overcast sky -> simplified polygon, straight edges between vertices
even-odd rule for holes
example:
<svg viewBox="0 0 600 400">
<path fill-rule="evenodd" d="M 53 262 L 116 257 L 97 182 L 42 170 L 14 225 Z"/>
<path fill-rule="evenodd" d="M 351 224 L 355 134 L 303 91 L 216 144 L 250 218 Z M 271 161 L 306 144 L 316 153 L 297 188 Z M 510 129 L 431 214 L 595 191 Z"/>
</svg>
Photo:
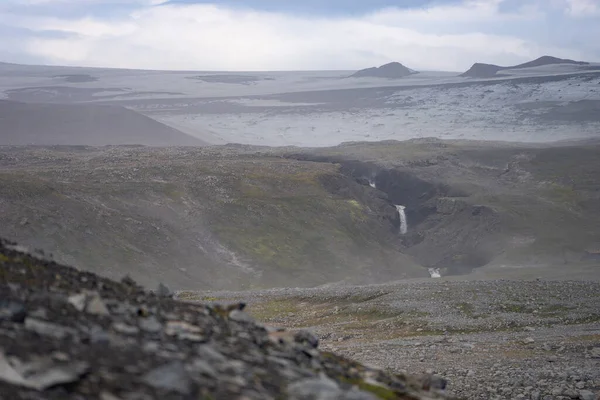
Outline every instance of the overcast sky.
<svg viewBox="0 0 600 400">
<path fill-rule="evenodd" d="M 117 67 L 156 69 L 243 70 L 286 70 L 359 69 L 397 60 L 412 69 L 462 71 L 475 62 L 512 65 L 545 55 L 600 62 L 600 0 L 295 0 L 234 0 L 212 1 L 184 0 L 0 0 L 0 61 L 65 65 Z"/>
</svg>

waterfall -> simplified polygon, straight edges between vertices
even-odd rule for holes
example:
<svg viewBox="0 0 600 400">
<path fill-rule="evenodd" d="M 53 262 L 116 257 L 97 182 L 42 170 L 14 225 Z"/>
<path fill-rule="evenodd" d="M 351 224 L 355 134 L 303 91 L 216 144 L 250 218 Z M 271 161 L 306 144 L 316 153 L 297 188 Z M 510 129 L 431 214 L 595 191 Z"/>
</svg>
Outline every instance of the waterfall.
<svg viewBox="0 0 600 400">
<path fill-rule="evenodd" d="M 400 220 L 400 233 L 402 234 L 406 234 L 408 228 L 407 224 L 407 220 L 405 210 L 406 207 L 401 205 L 396 205 L 396 208 L 399 214 Z"/>
<path fill-rule="evenodd" d="M 441 278 L 440 268 L 429 268 L 428 270 L 431 277 L 432 278 Z"/>
<path fill-rule="evenodd" d="M 369 179 L 369 184 L 372 188 L 376 189 L 376 183 L 374 181 L 370 180 Z"/>
</svg>

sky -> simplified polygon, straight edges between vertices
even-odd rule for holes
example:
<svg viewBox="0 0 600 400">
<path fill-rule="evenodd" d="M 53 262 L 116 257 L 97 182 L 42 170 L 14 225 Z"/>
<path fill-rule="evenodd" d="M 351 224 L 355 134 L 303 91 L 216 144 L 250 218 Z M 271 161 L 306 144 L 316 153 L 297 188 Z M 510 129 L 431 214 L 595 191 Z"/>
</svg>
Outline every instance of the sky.
<svg viewBox="0 0 600 400">
<path fill-rule="evenodd" d="M 588 61 L 600 61 L 600 0 L 292 0 L 169 0 L 0 0 L 0 61 L 18 63 L 151 69 L 253 71 L 295 70 L 355 70 L 397 61 L 415 70 L 464 71 L 476 62 L 513 65 L 545 55 Z"/>
</svg>

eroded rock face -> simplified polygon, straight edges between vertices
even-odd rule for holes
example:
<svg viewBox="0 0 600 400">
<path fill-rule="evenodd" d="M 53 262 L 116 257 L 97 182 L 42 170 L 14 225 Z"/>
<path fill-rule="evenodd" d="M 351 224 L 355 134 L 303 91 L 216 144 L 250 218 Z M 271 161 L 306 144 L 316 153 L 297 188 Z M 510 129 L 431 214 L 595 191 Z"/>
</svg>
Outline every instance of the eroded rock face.
<svg viewBox="0 0 600 400">
<path fill-rule="evenodd" d="M 143 289 L 130 279 L 117 282 L 36 258 L 9 248 L 0 239 L 0 399 L 72 399 L 91 398 L 112 399 L 179 399 L 204 398 L 227 399 L 312 399 L 316 398 L 347 399 L 427 399 L 444 397 L 425 379 L 407 377 L 383 372 L 318 349 L 318 338 L 309 332 L 291 332 L 269 329 L 243 316 L 245 304 L 211 305 L 184 303 Z"/>
</svg>

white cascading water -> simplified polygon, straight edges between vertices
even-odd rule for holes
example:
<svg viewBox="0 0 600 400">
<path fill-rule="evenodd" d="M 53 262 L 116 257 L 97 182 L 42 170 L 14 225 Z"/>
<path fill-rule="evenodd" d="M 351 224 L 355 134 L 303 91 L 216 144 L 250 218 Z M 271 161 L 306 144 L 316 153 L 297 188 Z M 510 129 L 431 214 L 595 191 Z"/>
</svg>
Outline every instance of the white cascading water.
<svg viewBox="0 0 600 400">
<path fill-rule="evenodd" d="M 400 220 L 400 233 L 402 234 L 406 234 L 408 228 L 407 224 L 407 220 L 405 210 L 406 207 L 401 205 L 396 205 L 396 208 L 399 214 Z"/>
<path fill-rule="evenodd" d="M 369 184 L 372 188 L 376 189 L 376 183 L 374 181 L 370 180 L 369 179 Z"/>
<path fill-rule="evenodd" d="M 431 277 L 432 278 L 441 278 L 440 268 L 429 268 L 428 270 Z"/>
</svg>

